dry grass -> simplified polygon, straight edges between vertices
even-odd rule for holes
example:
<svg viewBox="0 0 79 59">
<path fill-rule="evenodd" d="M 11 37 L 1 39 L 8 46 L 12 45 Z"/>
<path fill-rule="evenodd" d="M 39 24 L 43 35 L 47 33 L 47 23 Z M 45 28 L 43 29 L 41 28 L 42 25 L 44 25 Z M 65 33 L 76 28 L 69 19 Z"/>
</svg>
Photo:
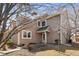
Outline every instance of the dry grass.
<svg viewBox="0 0 79 59">
<path fill-rule="evenodd" d="M 79 50 L 72 50 L 66 49 L 68 50 L 64 50 L 66 51 L 64 52 L 53 50 L 49 50 L 37 52 L 36 55 L 40 56 L 38 55 L 43 56 L 79 56 Z"/>
<path fill-rule="evenodd" d="M 36 56 L 79 56 L 79 48 L 77 47 L 70 47 L 62 45 L 58 46 L 59 45 L 54 46 L 56 45 L 49 45 L 48 49 L 42 50 L 41 52 L 41 50 L 34 52 L 30 52 L 26 49 L 22 49 L 22 50 L 11 53 L 7 54 L 8 55 L 12 56 L 10 55 L 15 56 L 19 56 L 17 55 L 22 56 L 31 56 L 29 55 Z M 51 48 L 51 46 L 52 46 L 52 47 Z"/>
<path fill-rule="evenodd" d="M 70 46 L 60 45 L 59 46 L 55 46 L 51 49 L 43 51 L 37 52 L 36 55 L 47 56 L 79 56 L 79 47 L 74 46 L 76 47 L 71 46 L 70 48 Z"/>
</svg>

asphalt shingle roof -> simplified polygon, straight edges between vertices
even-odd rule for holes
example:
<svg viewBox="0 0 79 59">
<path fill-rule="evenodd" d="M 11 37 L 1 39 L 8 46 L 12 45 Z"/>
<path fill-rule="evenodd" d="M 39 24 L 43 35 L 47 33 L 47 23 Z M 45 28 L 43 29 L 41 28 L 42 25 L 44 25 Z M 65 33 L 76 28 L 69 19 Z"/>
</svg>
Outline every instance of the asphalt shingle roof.
<svg viewBox="0 0 79 59">
<path fill-rule="evenodd" d="M 47 29 L 49 27 L 47 26 L 43 27 L 40 28 L 36 30 L 38 31 L 42 31 Z"/>
</svg>

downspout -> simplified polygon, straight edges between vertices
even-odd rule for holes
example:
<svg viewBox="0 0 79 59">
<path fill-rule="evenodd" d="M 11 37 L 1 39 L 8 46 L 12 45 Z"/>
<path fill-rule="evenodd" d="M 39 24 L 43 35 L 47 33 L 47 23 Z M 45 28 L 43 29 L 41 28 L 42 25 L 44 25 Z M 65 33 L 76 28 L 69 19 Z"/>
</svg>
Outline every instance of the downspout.
<svg viewBox="0 0 79 59">
<path fill-rule="evenodd" d="M 60 14 L 60 36 L 59 40 L 60 38 L 60 43 L 63 44 L 62 33 L 62 16 Z"/>
</svg>

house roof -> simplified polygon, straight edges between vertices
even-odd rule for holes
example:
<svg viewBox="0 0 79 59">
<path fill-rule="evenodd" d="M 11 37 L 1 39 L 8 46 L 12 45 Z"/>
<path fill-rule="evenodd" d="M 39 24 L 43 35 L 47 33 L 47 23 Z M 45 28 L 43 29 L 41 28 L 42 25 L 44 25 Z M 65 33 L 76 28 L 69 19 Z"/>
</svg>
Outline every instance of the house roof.
<svg viewBox="0 0 79 59">
<path fill-rule="evenodd" d="M 53 17 L 59 16 L 60 14 L 61 13 L 56 13 L 51 15 L 47 15 L 43 16 L 45 15 L 38 17 L 36 18 L 38 19 L 47 19 L 47 20 Z"/>
<path fill-rule="evenodd" d="M 38 27 L 37 31 L 43 31 L 47 29 L 49 27 L 47 26 L 39 28 Z"/>
<path fill-rule="evenodd" d="M 54 14 L 49 16 L 44 19 L 48 19 L 47 20 L 50 18 L 55 17 L 60 15 L 60 13 L 56 13 L 58 14 Z"/>
</svg>

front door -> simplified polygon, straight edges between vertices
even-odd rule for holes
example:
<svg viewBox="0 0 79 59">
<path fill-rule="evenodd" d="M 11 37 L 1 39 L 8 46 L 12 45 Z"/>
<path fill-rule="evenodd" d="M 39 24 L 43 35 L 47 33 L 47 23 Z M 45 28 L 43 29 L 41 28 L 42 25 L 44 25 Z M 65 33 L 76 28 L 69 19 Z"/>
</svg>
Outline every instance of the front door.
<svg viewBox="0 0 79 59">
<path fill-rule="evenodd" d="M 42 33 L 42 43 L 45 43 L 45 33 Z"/>
</svg>

